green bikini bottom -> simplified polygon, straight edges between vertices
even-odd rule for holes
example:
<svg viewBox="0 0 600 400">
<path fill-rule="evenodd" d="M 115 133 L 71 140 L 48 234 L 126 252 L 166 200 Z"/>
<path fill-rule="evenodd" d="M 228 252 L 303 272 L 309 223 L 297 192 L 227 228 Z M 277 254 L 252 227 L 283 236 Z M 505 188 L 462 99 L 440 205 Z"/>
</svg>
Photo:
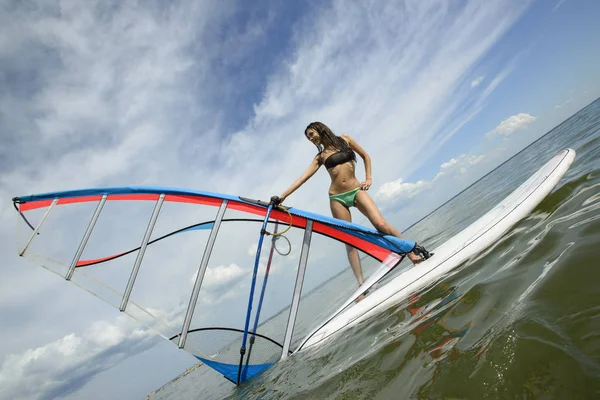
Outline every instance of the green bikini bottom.
<svg viewBox="0 0 600 400">
<path fill-rule="evenodd" d="M 349 208 L 353 206 L 354 206 L 355 199 L 358 193 L 361 189 L 360 187 L 357 188 L 350 191 L 338 194 L 332 195 L 329 196 L 331 200 L 334 200 L 339 202 L 345 206 Z"/>
</svg>

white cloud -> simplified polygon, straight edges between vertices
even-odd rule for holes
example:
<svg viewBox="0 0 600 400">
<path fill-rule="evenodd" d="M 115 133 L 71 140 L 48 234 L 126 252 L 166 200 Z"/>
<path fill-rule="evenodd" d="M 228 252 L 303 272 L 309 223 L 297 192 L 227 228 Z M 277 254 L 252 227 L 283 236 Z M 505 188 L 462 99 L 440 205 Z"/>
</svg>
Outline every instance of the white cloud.
<svg viewBox="0 0 600 400">
<path fill-rule="evenodd" d="M 246 272 L 242 268 L 235 264 L 231 264 L 229 265 L 223 265 L 215 267 L 211 267 L 207 268 L 205 278 L 204 276 L 203 286 L 210 287 L 222 286 L 227 285 L 243 276 Z M 196 275 L 189 281 L 193 284 L 196 278 Z"/>
<path fill-rule="evenodd" d="M 463 154 L 455 158 L 453 158 L 447 162 L 443 163 L 441 166 L 441 170 L 434 180 L 439 178 L 440 175 L 453 170 L 457 171 L 460 173 L 464 173 L 470 168 L 475 165 L 480 163 L 485 157 L 485 155 L 469 155 Z"/>
<path fill-rule="evenodd" d="M 385 202 L 388 202 L 393 199 L 394 200 L 405 197 L 413 197 L 425 190 L 431 187 L 432 183 L 431 181 L 426 181 L 420 180 L 414 183 L 408 182 L 403 182 L 402 178 L 395 181 L 385 183 L 380 187 L 376 193 L 377 198 Z"/>
<path fill-rule="evenodd" d="M 485 76 L 479 76 L 471 82 L 471 88 L 479 86 L 481 84 L 485 78 Z"/>
<path fill-rule="evenodd" d="M 105 321 L 96 321 L 89 329 L 89 335 L 94 337 L 94 340 L 98 342 L 101 346 L 108 347 L 113 346 L 118 344 L 124 340 L 126 334 L 121 327 L 109 323 Z"/>
<path fill-rule="evenodd" d="M 111 368 L 125 358 L 151 346 L 155 343 L 152 332 L 137 329 L 130 318 L 123 316 L 118 316 L 114 323 L 99 320 L 80 336 L 70 333 L 61 338 L 42 346 L 16 354 L 7 354 L 0 368 L 0 398 L 13 399 L 36 399 L 57 397 L 75 390 L 84 384 L 90 377 L 99 372 Z"/>
<path fill-rule="evenodd" d="M 256 243 L 248 247 L 247 254 L 250 256 L 255 256 L 258 248 L 258 243 Z"/>
<path fill-rule="evenodd" d="M 520 113 L 504 120 L 495 128 L 491 131 L 487 132 L 485 136 L 489 139 L 498 136 L 506 138 L 510 136 L 517 131 L 525 128 L 536 120 L 537 118 L 525 113 Z"/>
<path fill-rule="evenodd" d="M 205 274 L 200 293 L 200 300 L 198 304 L 204 303 L 214 308 L 228 300 L 237 298 L 242 295 L 247 295 L 247 288 L 249 288 L 249 280 L 241 278 L 250 276 L 249 270 L 245 270 L 235 263 L 228 265 L 221 265 L 214 267 L 208 267 Z M 190 280 L 190 284 L 194 284 L 197 273 L 195 273 Z M 202 323 L 200 319 L 195 323 Z M 206 318 L 204 315 L 199 318 Z M 220 321 L 225 321 L 222 317 Z M 196 307 L 203 307 L 198 305 Z"/>
<path fill-rule="evenodd" d="M 441 164 L 439 171 L 433 179 L 429 181 L 425 180 L 420 180 L 416 182 L 403 182 L 403 178 L 390 182 L 384 183 L 377 191 L 375 197 L 384 203 L 389 204 L 404 199 L 413 198 L 425 191 L 433 188 L 437 181 L 446 175 L 447 177 L 464 174 L 474 166 L 480 163 L 485 159 L 485 155 L 471 155 L 463 154 L 459 156 Z"/>
</svg>

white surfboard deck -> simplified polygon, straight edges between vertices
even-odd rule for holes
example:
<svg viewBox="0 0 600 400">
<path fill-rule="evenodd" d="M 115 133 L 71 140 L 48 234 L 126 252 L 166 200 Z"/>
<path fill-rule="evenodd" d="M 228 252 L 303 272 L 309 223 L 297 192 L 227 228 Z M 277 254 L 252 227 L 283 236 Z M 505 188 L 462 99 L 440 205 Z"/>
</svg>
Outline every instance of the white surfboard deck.
<svg viewBox="0 0 600 400">
<path fill-rule="evenodd" d="M 506 198 L 487 213 L 462 231 L 432 251 L 434 256 L 398 276 L 358 303 L 354 303 L 356 293 L 348 300 L 320 326 L 311 332 L 302 342 L 296 352 L 324 342 L 329 338 L 350 328 L 360 322 L 383 311 L 407 298 L 416 291 L 434 282 L 474 255 L 482 251 L 496 241 L 514 225 L 530 213 L 554 188 L 570 167 L 577 153 L 571 149 L 566 149 L 556 155 Z M 357 292 L 359 294 L 382 276 L 390 269 L 390 262 L 385 262 Z"/>
</svg>

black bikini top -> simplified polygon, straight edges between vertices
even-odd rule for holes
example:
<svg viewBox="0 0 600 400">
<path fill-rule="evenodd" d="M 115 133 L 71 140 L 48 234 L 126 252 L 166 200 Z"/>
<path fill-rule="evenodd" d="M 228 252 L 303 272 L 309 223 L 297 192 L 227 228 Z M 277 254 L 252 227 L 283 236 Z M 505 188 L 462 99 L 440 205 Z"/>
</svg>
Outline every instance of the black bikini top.
<svg viewBox="0 0 600 400">
<path fill-rule="evenodd" d="M 356 158 L 352 149 L 347 151 L 339 151 L 330 155 L 325 161 L 324 164 L 327 169 L 330 169 L 336 166 L 350 161 L 354 161 Z"/>
</svg>

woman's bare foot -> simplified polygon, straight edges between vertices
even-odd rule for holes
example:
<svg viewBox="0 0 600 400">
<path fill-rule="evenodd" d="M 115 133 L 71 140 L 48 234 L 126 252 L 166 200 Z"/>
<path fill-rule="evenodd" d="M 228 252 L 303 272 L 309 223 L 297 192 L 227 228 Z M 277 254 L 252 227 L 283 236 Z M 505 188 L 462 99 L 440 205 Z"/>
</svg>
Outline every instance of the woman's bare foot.
<svg viewBox="0 0 600 400">
<path fill-rule="evenodd" d="M 364 296 L 366 295 L 362 294 L 360 295 L 355 299 L 355 303 L 357 303 L 361 301 L 366 297 Z"/>
<path fill-rule="evenodd" d="M 422 258 L 424 257 L 418 256 L 413 252 L 411 252 L 407 254 L 407 256 L 412 263 L 416 265 L 420 263 L 425 260 Z"/>
<path fill-rule="evenodd" d="M 434 255 L 434 253 L 430 253 L 423 247 L 417 244 L 415 244 L 414 250 L 407 254 L 407 256 L 411 261 L 414 265 L 418 264 Z"/>
</svg>

